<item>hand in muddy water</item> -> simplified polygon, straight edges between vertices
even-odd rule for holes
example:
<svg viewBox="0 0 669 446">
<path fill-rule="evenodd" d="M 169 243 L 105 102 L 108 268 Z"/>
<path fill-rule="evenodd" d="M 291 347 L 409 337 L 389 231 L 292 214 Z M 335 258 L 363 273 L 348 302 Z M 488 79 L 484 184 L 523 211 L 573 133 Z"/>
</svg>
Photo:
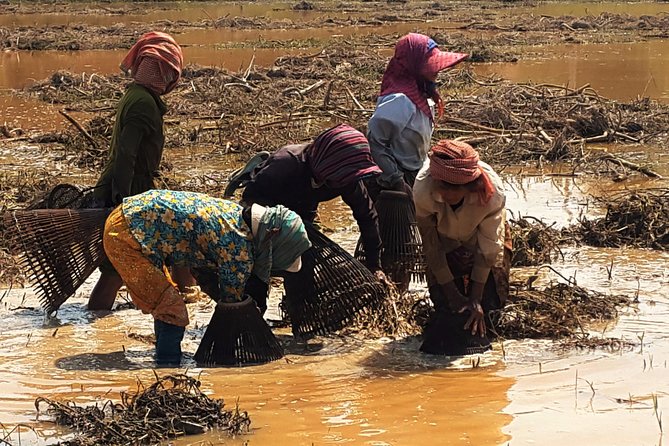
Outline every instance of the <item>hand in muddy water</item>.
<svg viewBox="0 0 669 446">
<path fill-rule="evenodd" d="M 378 270 L 374 272 L 374 275 L 377 281 L 383 285 L 388 287 L 394 284 L 390 281 L 382 270 Z"/>
<path fill-rule="evenodd" d="M 180 293 L 184 298 L 185 303 L 194 303 L 200 301 L 205 301 L 209 300 L 209 296 L 201 290 L 200 286 L 189 286 L 185 287 L 185 291 Z"/>
<path fill-rule="evenodd" d="M 463 328 L 466 330 L 471 328 L 471 334 L 474 335 L 479 334 L 482 338 L 486 333 L 486 328 L 484 318 L 484 312 L 480 303 L 470 299 L 467 304 L 461 307 L 458 312 L 462 313 L 466 311 L 470 312 L 469 317 Z"/>
</svg>

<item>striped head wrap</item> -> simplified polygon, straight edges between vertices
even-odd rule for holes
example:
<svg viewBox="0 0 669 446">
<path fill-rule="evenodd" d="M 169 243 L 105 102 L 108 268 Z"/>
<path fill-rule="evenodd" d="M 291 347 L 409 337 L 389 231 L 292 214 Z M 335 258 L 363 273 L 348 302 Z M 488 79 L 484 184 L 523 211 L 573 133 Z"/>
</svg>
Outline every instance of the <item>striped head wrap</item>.
<svg viewBox="0 0 669 446">
<path fill-rule="evenodd" d="M 306 159 L 316 181 L 320 183 L 327 183 L 329 187 L 336 188 L 345 187 L 365 177 L 381 174 L 381 170 L 372 159 L 369 144 L 365 136 L 360 132 L 345 124 L 340 124 L 318 135 L 314 141 L 305 148 Z"/>
<path fill-rule="evenodd" d="M 131 75 L 135 82 L 148 88 L 158 95 L 166 94 L 175 88 L 180 78 L 183 65 L 183 56 L 181 48 L 170 35 L 162 32 L 150 32 L 143 35 L 133 46 L 120 64 L 121 70 Z"/>
<path fill-rule="evenodd" d="M 430 176 L 435 179 L 454 185 L 464 185 L 472 182 L 482 177 L 483 188 L 479 191 L 479 196 L 481 204 L 488 203 L 494 192 L 494 186 L 487 175 L 480 166 L 478 152 L 468 144 L 460 141 L 450 140 L 440 140 L 431 150 L 428 155 L 430 160 Z"/>
<path fill-rule="evenodd" d="M 311 247 L 304 225 L 301 219 L 296 213 L 281 205 L 271 207 L 253 206 L 252 214 L 258 211 L 257 228 L 253 233 L 254 255 L 253 274 L 268 284 L 272 272 L 288 270 L 304 252 Z M 253 220 L 257 218 L 252 215 Z"/>
</svg>

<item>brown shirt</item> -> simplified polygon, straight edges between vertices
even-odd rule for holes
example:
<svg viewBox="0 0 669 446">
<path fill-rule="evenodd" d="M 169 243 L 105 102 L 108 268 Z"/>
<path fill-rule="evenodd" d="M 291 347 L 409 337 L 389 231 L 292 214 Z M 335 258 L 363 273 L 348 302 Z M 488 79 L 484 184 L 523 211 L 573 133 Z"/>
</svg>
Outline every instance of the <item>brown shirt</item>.
<svg viewBox="0 0 669 446">
<path fill-rule="evenodd" d="M 462 205 L 455 210 L 449 204 L 442 202 L 436 192 L 438 186 L 430 175 L 428 159 L 418 174 L 413 190 L 416 207 L 416 217 L 423 244 L 423 248 L 429 269 L 435 276 L 439 285 L 454 280 L 453 275 L 446 259 L 446 254 L 462 246 L 469 248 L 474 252 L 474 264 L 471 276 L 472 280 L 481 283 L 485 283 L 492 267 L 502 260 L 505 231 L 505 198 L 502 181 L 489 165 L 483 162 L 478 163 L 488 175 L 495 188 L 495 192 L 487 204 L 481 206 L 477 192 L 465 195 Z"/>
</svg>

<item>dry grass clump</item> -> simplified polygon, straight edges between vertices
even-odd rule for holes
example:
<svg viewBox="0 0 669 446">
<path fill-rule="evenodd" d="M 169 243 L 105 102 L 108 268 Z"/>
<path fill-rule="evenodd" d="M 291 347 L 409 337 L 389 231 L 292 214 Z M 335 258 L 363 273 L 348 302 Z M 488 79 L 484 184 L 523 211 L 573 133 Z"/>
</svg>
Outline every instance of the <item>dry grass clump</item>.
<svg viewBox="0 0 669 446">
<path fill-rule="evenodd" d="M 609 154 L 596 153 L 591 154 L 583 149 L 586 144 L 599 142 L 642 143 L 658 137 L 661 132 L 669 126 L 669 118 L 663 117 L 658 119 L 651 110 L 666 110 L 666 106 L 649 101 L 622 103 L 602 97 L 587 84 L 577 88 L 547 84 L 518 84 L 473 78 L 482 88 L 475 95 L 465 96 L 447 103 L 446 108 L 449 112 L 441 121 L 436 133 L 439 137 L 460 138 L 476 146 L 484 159 L 495 160 L 496 164 L 506 164 L 530 161 L 588 161 L 589 166 L 577 164 L 577 169 L 589 169 L 599 158 L 615 164 L 619 159 Z M 623 162 L 625 167 L 642 171 L 643 167 Z"/>
<path fill-rule="evenodd" d="M 398 338 L 420 334 L 428 316 L 420 317 L 424 312 L 422 308 L 425 301 L 420 299 L 416 293 L 408 292 L 401 293 L 393 286 L 388 288 L 387 296 L 379 305 L 360 314 L 353 325 L 342 331 L 343 334 L 355 333 L 374 338 L 385 337 Z"/>
<path fill-rule="evenodd" d="M 211 399 L 201 391 L 199 381 L 182 373 L 160 377 L 156 376 L 156 381 L 147 388 L 139 381 L 137 391 L 133 393 L 121 393 L 121 403 L 106 402 L 101 408 L 98 404 L 87 406 L 78 406 L 74 403 L 62 403 L 41 397 L 34 401 L 39 414 L 42 403 L 47 405 L 47 414 L 52 417 L 57 424 L 70 427 L 76 431 L 77 435 L 74 439 L 59 443 L 63 446 L 114 445 L 124 444 L 143 445 L 153 445 L 179 436 L 204 433 L 208 429 L 215 429 L 225 432 L 232 436 L 248 433 L 251 421 L 247 413 L 241 412 L 237 406 L 232 410 L 225 410 L 223 399 Z"/>
<path fill-rule="evenodd" d="M 518 289 L 512 290 L 505 308 L 501 311 L 498 323 L 494 328 L 495 334 L 506 339 L 537 338 L 564 339 L 563 338 L 575 339 L 587 332 L 587 327 L 593 323 L 612 320 L 618 316 L 618 306 L 630 304 L 632 300 L 625 296 L 617 295 L 607 295 L 571 284 L 559 283 L 553 283 L 542 290 L 534 289 Z"/>
<path fill-rule="evenodd" d="M 521 217 L 514 219 L 510 219 L 509 223 L 511 231 L 513 247 L 511 263 L 511 267 L 537 266 L 550 263 L 555 259 L 563 254 L 559 246 L 561 242 L 560 231 L 552 227 L 547 225 L 540 220 L 533 217 Z"/>
<path fill-rule="evenodd" d="M 575 237 L 583 243 L 594 246 L 607 247 L 620 247 L 625 246 L 665 250 L 669 249 L 669 189 L 655 189 L 621 193 L 614 196 L 600 199 L 606 206 L 606 213 L 604 217 L 592 220 L 581 218 L 577 224 L 569 228 L 565 232 Z"/>
<path fill-rule="evenodd" d="M 166 140 L 168 148 L 213 147 L 222 155 L 239 153 L 242 159 L 259 150 L 272 150 L 286 144 L 307 141 L 323 129 L 343 121 L 364 131 L 379 93 L 379 84 L 390 55 L 380 55 L 381 48 L 392 47 L 393 39 L 378 39 L 379 47 L 361 44 L 359 39 L 335 39 L 307 54 L 281 56 L 268 68 L 255 67 L 252 60 L 246 69 L 236 73 L 212 67 L 187 66 L 183 74 L 183 82 L 165 98 L 169 108 L 166 118 Z M 600 157 L 606 163 L 618 163 L 619 159 L 609 154 L 591 154 L 584 150 L 585 144 L 599 142 L 638 143 L 660 138 L 669 126 L 668 107 L 651 101 L 617 102 L 603 97 L 587 85 L 576 88 L 546 84 L 516 84 L 477 76 L 468 68 L 449 71 L 439 76 L 440 92 L 444 100 L 446 113 L 438 121 L 435 136 L 464 139 L 477 147 L 484 159 L 495 160 L 495 164 L 568 160 L 589 162 L 575 164 L 578 169 L 590 169 Z M 97 118 L 81 126 L 90 134 L 88 139 L 74 129 L 68 130 L 69 142 L 64 137 L 62 142 L 85 158 L 77 164 L 98 168 L 107 148 L 115 107 L 129 79 L 119 75 L 104 76 L 58 72 L 49 79 L 35 85 L 26 92 L 52 104 L 61 104 L 72 110 L 94 114 Z"/>
</svg>

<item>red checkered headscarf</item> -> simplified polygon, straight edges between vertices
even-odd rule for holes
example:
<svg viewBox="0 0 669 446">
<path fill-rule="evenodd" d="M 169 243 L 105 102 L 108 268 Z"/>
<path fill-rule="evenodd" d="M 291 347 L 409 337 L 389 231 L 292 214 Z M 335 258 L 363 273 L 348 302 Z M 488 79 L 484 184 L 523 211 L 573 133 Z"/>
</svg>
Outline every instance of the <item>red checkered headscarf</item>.
<svg viewBox="0 0 669 446">
<path fill-rule="evenodd" d="M 457 64 L 469 56 L 466 54 L 446 52 L 438 49 L 435 41 L 425 35 L 416 33 L 409 33 L 397 41 L 395 52 L 386 69 L 382 81 L 380 96 L 395 93 L 403 93 L 424 113 L 433 121 L 433 117 L 427 99 L 431 98 L 437 106 L 439 116 L 443 111 L 443 102 L 433 83 L 427 77 L 435 77 L 441 71 Z"/>
<path fill-rule="evenodd" d="M 323 183 L 327 181 L 329 187 L 336 188 L 345 187 L 365 177 L 381 174 L 381 170 L 372 159 L 368 141 L 362 133 L 345 124 L 341 124 L 318 135 L 314 141 L 305 148 L 306 159 L 316 181 Z"/>
<path fill-rule="evenodd" d="M 120 69 L 131 75 L 135 82 L 148 88 L 158 95 L 166 94 L 174 89 L 180 78 L 183 65 L 183 56 L 181 48 L 170 35 L 162 32 L 150 32 L 143 35 L 133 46 L 120 64 Z"/>
<path fill-rule="evenodd" d="M 460 141 L 448 140 L 441 140 L 433 147 L 429 153 L 430 165 L 430 176 L 435 179 L 454 185 L 463 185 L 474 182 L 478 179 L 481 185 L 477 190 L 479 196 L 479 200 L 482 205 L 487 204 L 494 193 L 495 188 L 487 174 L 483 171 L 479 163 L 479 153 L 468 144 Z"/>
</svg>

